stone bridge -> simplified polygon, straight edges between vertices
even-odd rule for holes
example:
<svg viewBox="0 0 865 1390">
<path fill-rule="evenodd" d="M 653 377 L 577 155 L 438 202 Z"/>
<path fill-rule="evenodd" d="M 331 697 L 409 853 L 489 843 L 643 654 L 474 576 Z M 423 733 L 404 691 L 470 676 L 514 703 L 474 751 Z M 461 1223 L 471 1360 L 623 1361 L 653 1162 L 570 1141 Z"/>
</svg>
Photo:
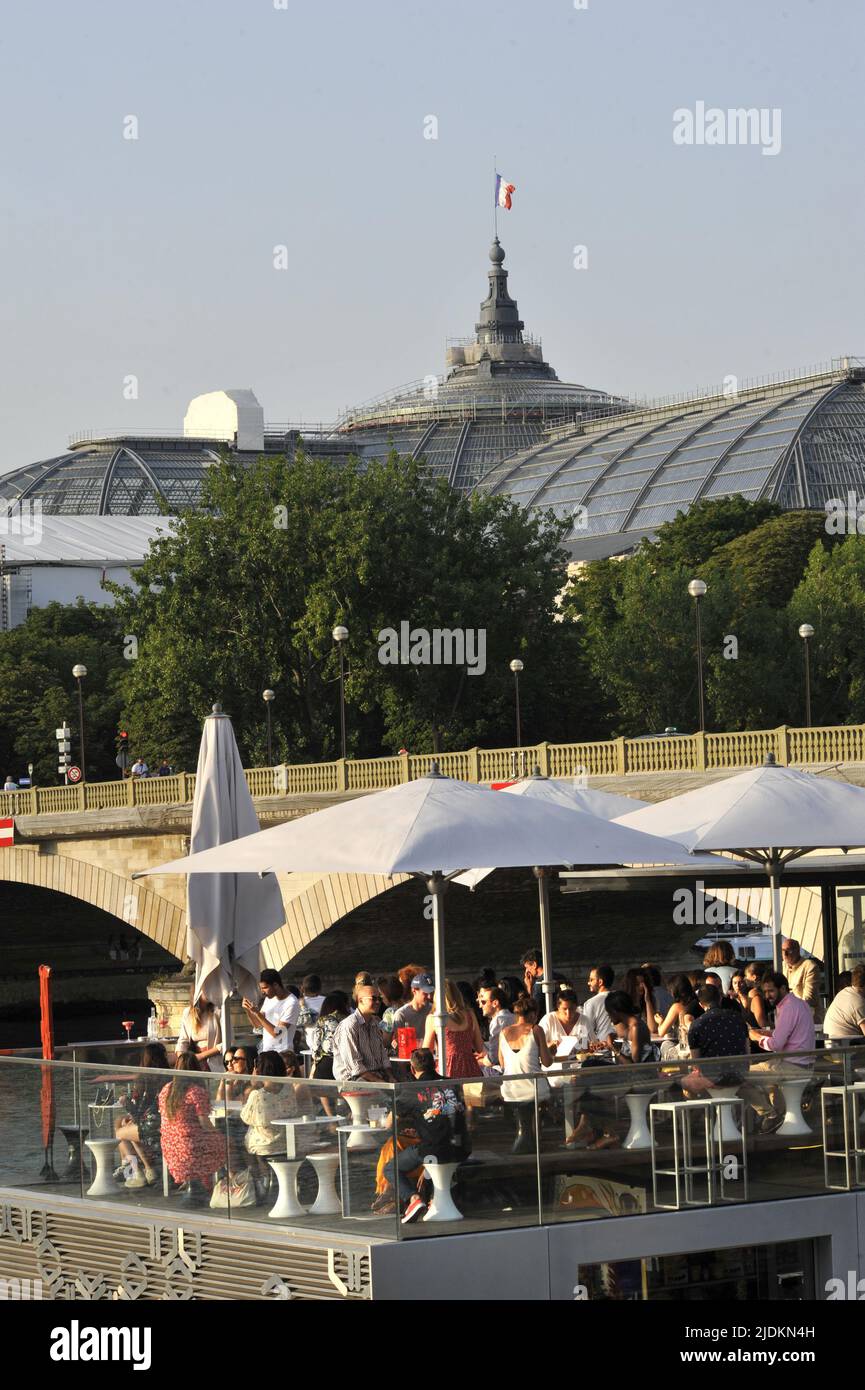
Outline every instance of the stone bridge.
<svg viewBox="0 0 865 1390">
<path fill-rule="evenodd" d="M 172 875 L 133 880 L 132 874 L 187 853 L 192 805 L 141 804 L 88 810 L 45 811 L 17 816 L 15 848 L 0 849 L 0 879 L 56 892 L 89 903 L 139 931 L 180 960 L 185 958 L 185 879 Z M 262 945 L 265 964 L 277 968 L 289 962 L 318 937 L 362 905 L 404 881 L 404 876 L 297 874 L 278 875 L 286 912 L 285 925 Z M 589 785 L 651 802 L 730 776 L 733 770 L 664 772 L 587 778 Z M 254 799 L 262 828 L 369 792 L 350 791 L 260 795 Z M 784 890 L 785 929 L 811 948 L 818 948 L 821 928 L 819 892 L 804 887 Z M 769 892 L 743 888 L 716 894 L 755 916 L 767 921 Z M 865 786 L 865 764 L 826 766 L 825 773 Z M 158 791 L 156 780 L 143 786 Z"/>
</svg>

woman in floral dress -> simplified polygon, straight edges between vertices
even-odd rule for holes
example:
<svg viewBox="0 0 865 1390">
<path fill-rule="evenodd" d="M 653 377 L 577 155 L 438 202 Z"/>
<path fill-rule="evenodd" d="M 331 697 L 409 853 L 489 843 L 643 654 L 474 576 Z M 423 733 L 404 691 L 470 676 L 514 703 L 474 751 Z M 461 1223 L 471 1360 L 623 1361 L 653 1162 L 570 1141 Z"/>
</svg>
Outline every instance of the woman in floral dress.
<svg viewBox="0 0 865 1390">
<path fill-rule="evenodd" d="M 225 1139 L 214 1127 L 210 1118 L 211 1103 L 207 1085 L 186 1077 L 188 1073 L 201 1073 L 205 1069 L 193 1053 L 185 1052 L 178 1056 L 174 1069 L 179 1073 L 159 1094 L 162 1151 L 172 1178 L 178 1183 L 200 1186 L 209 1191 L 212 1185 L 213 1175 L 225 1162 Z"/>
</svg>

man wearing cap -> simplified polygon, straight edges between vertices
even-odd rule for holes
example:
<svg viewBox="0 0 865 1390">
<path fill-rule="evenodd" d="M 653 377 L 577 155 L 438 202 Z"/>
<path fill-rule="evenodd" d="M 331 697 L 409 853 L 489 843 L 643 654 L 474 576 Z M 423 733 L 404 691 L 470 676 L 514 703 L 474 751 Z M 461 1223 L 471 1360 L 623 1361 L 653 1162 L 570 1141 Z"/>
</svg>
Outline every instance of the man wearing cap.
<svg viewBox="0 0 865 1390">
<path fill-rule="evenodd" d="M 403 1005 L 393 1014 L 393 1045 L 397 1046 L 399 1029 L 413 1027 L 418 1039 L 417 1046 L 422 1047 L 424 1037 L 426 1020 L 431 1011 L 435 984 L 427 974 L 417 974 L 411 981 L 412 998 L 410 1002 Z"/>
</svg>

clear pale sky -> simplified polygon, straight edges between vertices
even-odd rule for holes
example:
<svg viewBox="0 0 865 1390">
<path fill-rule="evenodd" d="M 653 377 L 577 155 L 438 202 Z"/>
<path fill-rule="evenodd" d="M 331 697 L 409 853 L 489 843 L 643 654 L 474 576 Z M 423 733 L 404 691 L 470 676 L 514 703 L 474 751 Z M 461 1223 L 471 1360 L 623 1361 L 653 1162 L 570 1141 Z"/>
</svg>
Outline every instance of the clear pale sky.
<svg viewBox="0 0 865 1390">
<path fill-rule="evenodd" d="M 61 452 L 71 431 L 179 427 L 189 397 L 216 388 L 253 387 L 269 420 L 333 420 L 342 408 L 442 368 L 445 337 L 471 333 L 485 289 L 492 224 L 492 160 L 516 187 L 513 210 L 499 215 L 512 293 L 561 378 L 615 391 L 656 395 L 811 365 L 845 353 L 865 355 L 863 120 L 865 8 L 859 0 L 593 0 L 581 11 L 569 0 L 290 0 L 284 10 L 266 0 L 49 0 L 7 8 L 2 33 L 2 221 L 6 314 L 1 470 Z M 672 112 L 700 101 L 711 107 L 781 108 L 782 148 L 774 158 L 752 145 L 676 146 Z M 273 247 L 287 245 L 289 269 L 273 269 Z M 573 269 L 574 246 L 588 247 L 588 270 Z M 123 399 L 126 376 L 138 377 L 138 400 Z M 138 120 L 138 141 L 122 138 L 128 115 Z M 424 119 L 438 120 L 438 140 L 424 139 Z"/>
</svg>

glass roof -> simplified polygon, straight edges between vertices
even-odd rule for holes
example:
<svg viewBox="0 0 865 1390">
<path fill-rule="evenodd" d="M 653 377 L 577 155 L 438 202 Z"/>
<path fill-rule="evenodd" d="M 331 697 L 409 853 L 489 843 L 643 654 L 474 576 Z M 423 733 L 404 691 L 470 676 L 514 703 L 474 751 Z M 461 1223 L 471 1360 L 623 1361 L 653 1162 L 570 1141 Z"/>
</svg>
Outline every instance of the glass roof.
<svg viewBox="0 0 865 1390">
<path fill-rule="evenodd" d="M 558 516 L 574 516 L 574 527 L 566 540 L 578 556 L 582 539 L 606 536 L 625 549 L 642 534 L 652 531 L 701 498 L 740 493 L 748 497 L 770 496 L 791 507 L 819 507 L 848 486 L 865 487 L 865 383 L 830 373 L 782 385 L 620 419 L 612 425 L 593 422 L 503 462 L 485 475 L 480 486 L 495 494 L 509 496 L 522 505 L 553 509 Z"/>
</svg>

